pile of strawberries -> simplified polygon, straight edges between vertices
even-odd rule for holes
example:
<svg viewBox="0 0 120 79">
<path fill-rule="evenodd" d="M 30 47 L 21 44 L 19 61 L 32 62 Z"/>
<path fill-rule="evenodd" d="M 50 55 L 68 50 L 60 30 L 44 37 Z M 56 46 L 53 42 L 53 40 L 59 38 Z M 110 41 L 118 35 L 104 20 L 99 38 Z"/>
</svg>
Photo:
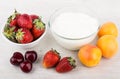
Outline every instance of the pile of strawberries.
<svg viewBox="0 0 120 79">
<path fill-rule="evenodd" d="M 8 19 L 6 25 L 5 23 L 4 31 L 4 35 L 10 40 L 14 42 L 23 44 L 32 42 L 33 41 L 37 39 L 44 33 L 45 29 L 45 24 L 42 22 L 40 17 L 36 15 L 31 15 L 18 13 L 15 9 L 14 15 L 13 13 Z"/>
<path fill-rule="evenodd" d="M 75 68 L 76 66 L 75 61 L 76 63 L 75 59 L 74 59 L 71 57 L 63 57 L 62 60 L 60 55 L 56 50 L 52 49 L 48 51 L 47 51 L 45 55 L 44 56 L 43 61 L 42 65 L 43 63 L 43 67 L 47 68 L 51 68 L 55 67 L 55 70 L 60 73 L 63 73 L 68 72 Z"/>
</svg>

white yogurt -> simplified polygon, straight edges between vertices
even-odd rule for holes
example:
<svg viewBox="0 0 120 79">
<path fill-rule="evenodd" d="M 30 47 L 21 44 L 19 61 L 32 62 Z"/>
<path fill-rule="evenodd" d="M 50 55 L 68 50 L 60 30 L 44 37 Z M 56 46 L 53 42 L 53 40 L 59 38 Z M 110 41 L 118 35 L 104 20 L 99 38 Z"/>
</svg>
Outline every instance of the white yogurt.
<svg viewBox="0 0 120 79">
<path fill-rule="evenodd" d="M 77 50 L 82 46 L 89 43 L 96 37 L 99 25 L 97 20 L 94 18 L 88 15 L 78 12 L 74 13 L 76 12 L 67 12 L 63 13 L 59 15 L 56 17 L 55 18 L 50 25 L 52 33 L 55 39 L 59 44 L 65 48 L 72 50 Z"/>
<path fill-rule="evenodd" d="M 65 12 L 67 13 L 63 13 L 61 14 L 57 17 L 56 18 L 52 24 L 52 27 L 51 25 L 52 31 L 53 31 L 57 34 L 63 37 L 73 39 L 77 39 L 86 37 L 96 32 L 98 28 L 99 25 L 97 20 L 94 18 L 85 14 L 81 13 L 77 12 L 79 13 L 69 12 Z"/>
</svg>

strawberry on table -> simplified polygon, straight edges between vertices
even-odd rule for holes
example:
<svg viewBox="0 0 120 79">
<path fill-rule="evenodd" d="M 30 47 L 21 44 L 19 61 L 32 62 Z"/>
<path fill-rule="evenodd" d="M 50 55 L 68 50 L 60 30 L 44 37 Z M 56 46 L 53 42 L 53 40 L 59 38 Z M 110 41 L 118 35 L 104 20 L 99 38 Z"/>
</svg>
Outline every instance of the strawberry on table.
<svg viewBox="0 0 120 79">
<path fill-rule="evenodd" d="M 64 57 L 64 58 L 60 60 L 60 61 L 56 67 L 56 71 L 60 73 L 68 72 L 75 68 L 76 67 L 75 62 L 75 60 L 71 57 Z"/>
<path fill-rule="evenodd" d="M 31 29 L 32 27 L 32 18 L 27 14 L 21 14 L 17 20 L 17 23 L 19 27 L 24 28 Z"/>
<path fill-rule="evenodd" d="M 44 32 L 45 30 L 45 25 L 40 19 L 39 17 L 37 20 L 36 18 L 33 22 L 33 24 L 32 33 L 35 39 L 39 38 Z"/>
<path fill-rule="evenodd" d="M 43 59 L 43 66 L 46 68 L 50 68 L 56 66 L 56 64 L 60 61 L 60 57 L 59 53 L 55 50 L 52 49 L 48 51 L 45 55 Z"/>
<path fill-rule="evenodd" d="M 19 13 L 15 10 L 14 14 L 13 14 L 8 18 L 7 23 L 12 27 L 13 26 L 17 26 L 17 20 L 21 14 Z"/>
<path fill-rule="evenodd" d="M 33 41 L 33 37 L 31 33 L 28 29 L 24 28 L 21 28 L 17 30 L 16 35 L 16 39 L 18 42 L 19 43 L 29 43 Z"/>
</svg>

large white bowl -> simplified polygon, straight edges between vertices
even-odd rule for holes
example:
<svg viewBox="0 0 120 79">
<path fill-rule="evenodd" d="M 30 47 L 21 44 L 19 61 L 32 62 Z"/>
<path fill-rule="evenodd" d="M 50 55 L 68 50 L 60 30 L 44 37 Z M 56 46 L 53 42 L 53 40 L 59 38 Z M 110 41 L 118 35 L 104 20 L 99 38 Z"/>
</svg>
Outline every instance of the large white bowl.
<svg viewBox="0 0 120 79">
<path fill-rule="evenodd" d="M 90 33 L 90 34 L 81 38 L 82 37 L 78 38 L 71 38 L 60 35 L 62 34 L 56 33 L 57 32 L 53 30 L 52 25 L 55 20 L 61 13 L 68 12 L 78 12 L 89 15 L 90 16 L 96 19 L 97 21 L 96 17 L 96 13 L 95 15 L 92 11 L 85 7 L 65 7 L 60 9 L 59 9 L 54 13 L 53 14 L 50 19 L 49 22 L 49 26 L 51 30 L 53 36 L 58 43 L 63 47 L 67 49 L 73 50 L 77 50 L 81 48 L 80 47 L 91 42 L 94 38 L 95 39 L 96 36 L 99 29 L 99 23 L 98 21 L 98 26 L 95 27 L 97 27 L 95 31 Z M 90 29 L 88 28 L 87 28 L 85 29 Z M 82 30 L 82 27 L 81 28 Z M 74 28 L 73 29 L 74 31 Z M 67 29 L 66 30 L 67 32 Z"/>
</svg>

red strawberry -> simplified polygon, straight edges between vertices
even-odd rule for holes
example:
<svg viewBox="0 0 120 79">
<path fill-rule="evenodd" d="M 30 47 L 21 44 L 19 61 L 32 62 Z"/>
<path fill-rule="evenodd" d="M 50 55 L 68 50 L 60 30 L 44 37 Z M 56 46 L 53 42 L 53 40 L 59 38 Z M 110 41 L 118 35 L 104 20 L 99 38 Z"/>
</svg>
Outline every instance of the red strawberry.
<svg viewBox="0 0 120 79">
<path fill-rule="evenodd" d="M 32 21 L 31 17 L 27 14 L 22 14 L 22 16 L 21 14 L 17 20 L 18 26 L 22 28 L 24 28 L 31 29 L 32 27 Z"/>
<path fill-rule="evenodd" d="M 45 24 L 44 23 L 39 20 L 41 19 L 35 19 L 33 22 L 33 24 L 32 33 L 35 39 L 39 38 L 44 32 L 45 30 Z"/>
<path fill-rule="evenodd" d="M 33 41 L 33 37 L 31 33 L 28 29 L 24 28 L 21 28 L 17 30 L 16 35 L 16 40 L 20 43 L 29 43 Z"/>
<path fill-rule="evenodd" d="M 60 60 L 60 61 L 56 67 L 56 71 L 60 73 L 62 73 L 70 71 L 74 68 L 76 67 L 75 62 L 75 60 L 71 57 L 64 57 L 64 58 Z"/>
<path fill-rule="evenodd" d="M 4 28 L 4 31 L 3 32 L 6 37 L 10 40 L 14 42 L 17 42 L 15 38 L 16 27 L 14 26 L 15 27 L 10 27 L 9 23 L 8 25 L 7 23 Z"/>
<path fill-rule="evenodd" d="M 39 18 L 39 16 L 35 15 L 30 15 L 32 19 L 33 22 L 34 20 Z"/>
<path fill-rule="evenodd" d="M 53 50 L 49 50 L 45 55 L 43 59 L 43 66 L 46 68 L 50 68 L 56 66 L 56 65 L 59 61 L 60 60 L 60 56 L 58 52 L 57 51 L 52 49 Z"/>
<path fill-rule="evenodd" d="M 11 15 L 8 19 L 7 23 L 12 27 L 13 26 L 17 26 L 17 20 L 20 15 L 20 13 L 19 13 L 15 10 L 14 14 Z"/>
<path fill-rule="evenodd" d="M 11 27 L 14 26 L 18 25 L 17 24 L 17 20 L 15 19 L 11 21 L 10 24 Z"/>
</svg>

